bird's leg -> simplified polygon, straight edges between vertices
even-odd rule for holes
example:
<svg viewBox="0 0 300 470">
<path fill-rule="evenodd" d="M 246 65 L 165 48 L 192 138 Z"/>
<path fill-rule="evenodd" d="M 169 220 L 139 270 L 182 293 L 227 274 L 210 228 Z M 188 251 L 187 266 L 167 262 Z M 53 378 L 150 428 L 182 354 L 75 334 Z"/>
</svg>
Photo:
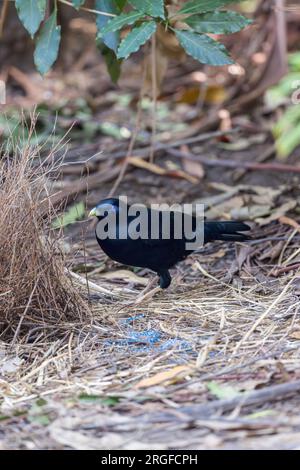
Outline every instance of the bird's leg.
<svg viewBox="0 0 300 470">
<path fill-rule="evenodd" d="M 160 279 L 159 282 L 160 286 L 162 289 L 166 289 L 171 284 L 171 280 L 172 280 L 171 276 L 168 270 L 166 269 L 165 269 L 158 272 L 159 278 Z"/>
</svg>

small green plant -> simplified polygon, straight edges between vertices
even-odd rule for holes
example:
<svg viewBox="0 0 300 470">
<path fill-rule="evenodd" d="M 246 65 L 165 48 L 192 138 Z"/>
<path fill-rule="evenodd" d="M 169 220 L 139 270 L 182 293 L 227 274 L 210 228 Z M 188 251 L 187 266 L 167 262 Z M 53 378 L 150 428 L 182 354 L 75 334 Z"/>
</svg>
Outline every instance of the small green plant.
<svg viewBox="0 0 300 470">
<path fill-rule="evenodd" d="M 274 126 L 272 130 L 275 138 L 276 147 L 278 156 L 283 159 L 288 157 L 300 144 L 300 52 L 296 52 L 289 55 L 289 71 L 285 77 L 275 86 L 268 90 L 266 96 L 266 100 L 269 105 L 273 107 L 277 107 L 281 105 L 287 105 L 283 113 Z"/>
<path fill-rule="evenodd" d="M 96 39 L 107 65 L 108 70 L 114 82 L 118 79 L 122 62 L 135 52 L 151 38 L 160 24 L 168 32 L 175 35 L 183 49 L 190 55 L 201 63 L 217 66 L 233 63 L 224 45 L 212 38 L 207 34 L 227 34 L 237 32 L 251 23 L 249 19 L 233 11 L 219 10 L 228 4 L 236 3 L 242 0 L 193 0 L 183 3 L 175 14 L 170 14 L 165 0 L 95 0 L 93 9 L 85 9 L 94 13 L 96 17 L 97 33 Z M 61 37 L 61 29 L 57 22 L 57 13 L 60 2 L 67 4 L 77 9 L 84 8 L 85 0 L 55 0 L 53 9 L 46 19 L 47 4 L 48 0 L 15 0 L 18 15 L 21 21 L 35 42 L 34 60 L 38 71 L 42 74 L 46 73 L 57 59 Z M 121 35 L 122 29 L 131 27 L 130 31 L 122 40 Z"/>
</svg>

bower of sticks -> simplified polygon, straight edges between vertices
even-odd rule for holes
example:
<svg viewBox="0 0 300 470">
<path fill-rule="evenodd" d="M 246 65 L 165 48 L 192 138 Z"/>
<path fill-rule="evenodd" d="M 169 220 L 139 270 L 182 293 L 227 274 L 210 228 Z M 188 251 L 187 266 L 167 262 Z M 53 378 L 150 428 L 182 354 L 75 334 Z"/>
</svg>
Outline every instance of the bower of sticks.
<svg viewBox="0 0 300 470">
<path fill-rule="evenodd" d="M 71 47 L 56 67 L 43 78 L 31 67 L 23 67 L 18 58 L 0 68 L 0 79 L 6 82 L 7 101 L 0 109 L 0 449 L 300 449 L 300 352 L 300 211 L 300 140 L 291 130 L 300 129 L 300 112 L 294 120 L 299 101 L 292 104 L 283 84 L 300 74 L 300 11 L 289 2 L 268 2 L 264 10 L 255 9 L 257 34 L 248 29 L 228 38 L 226 45 L 237 60 L 237 65 L 213 69 L 186 57 L 180 63 L 170 57 L 164 76 L 158 81 L 154 105 L 148 74 L 141 85 L 148 49 L 126 62 L 118 85 L 113 84 L 96 49 L 87 21 L 71 26 L 68 34 L 82 34 L 84 51 L 79 59 Z M 251 226 L 251 240 L 244 243 L 211 242 L 172 269 L 172 285 L 138 304 L 134 302 L 153 275 L 149 270 L 116 264 L 101 251 L 94 236 L 95 225 L 87 213 L 102 199 L 112 193 L 127 196 L 130 203 L 205 203 L 207 219 L 244 220 Z"/>
</svg>

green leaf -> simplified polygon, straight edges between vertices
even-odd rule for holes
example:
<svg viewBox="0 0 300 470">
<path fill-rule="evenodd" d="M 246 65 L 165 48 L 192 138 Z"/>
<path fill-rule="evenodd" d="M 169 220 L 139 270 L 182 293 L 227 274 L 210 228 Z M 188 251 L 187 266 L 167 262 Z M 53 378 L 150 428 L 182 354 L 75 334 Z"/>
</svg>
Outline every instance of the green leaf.
<svg viewBox="0 0 300 470">
<path fill-rule="evenodd" d="M 285 112 L 273 128 L 273 134 L 276 139 L 276 147 L 279 157 L 283 158 L 287 158 L 300 144 L 300 105 L 291 105 Z"/>
<path fill-rule="evenodd" d="M 127 2 L 127 0 L 115 0 L 115 2 L 120 11 L 122 11 L 124 8 Z"/>
<path fill-rule="evenodd" d="M 42 426 L 47 426 L 52 422 L 47 414 L 34 414 L 30 416 L 28 416 L 28 421 Z"/>
<path fill-rule="evenodd" d="M 107 24 L 102 30 L 102 34 L 105 34 L 109 32 L 113 32 L 119 30 L 124 26 L 133 24 L 136 21 L 144 16 L 144 13 L 139 11 L 130 11 L 132 12 L 122 14 L 110 20 Z"/>
<path fill-rule="evenodd" d="M 250 419 L 259 419 L 267 417 L 276 415 L 278 411 L 270 409 L 265 409 L 267 410 L 263 410 L 252 413 L 245 416 L 243 417 Z"/>
<path fill-rule="evenodd" d="M 179 10 L 178 14 L 191 14 L 204 13 L 209 11 L 213 11 L 228 4 L 235 3 L 236 3 L 242 0 L 192 0 L 188 2 Z"/>
<path fill-rule="evenodd" d="M 45 74 L 51 67 L 57 58 L 59 47 L 61 35 L 61 27 L 57 26 L 56 15 L 56 10 L 52 14 L 44 24 L 37 38 L 36 45 L 34 53 L 34 61 L 36 66 L 38 70 L 41 74 Z"/>
<path fill-rule="evenodd" d="M 85 2 L 85 0 L 72 0 L 72 3 L 75 9 L 76 8 L 78 11 L 79 7 L 81 7 Z"/>
<path fill-rule="evenodd" d="M 45 15 L 46 4 L 46 0 L 16 0 L 15 4 L 19 18 L 24 26 L 30 34 L 32 38 L 37 31 Z"/>
<path fill-rule="evenodd" d="M 214 12 L 209 12 L 199 15 L 191 16 L 184 21 L 196 32 L 201 33 L 228 34 L 234 33 L 239 31 L 253 22 L 242 15 L 232 11 L 216 11 Z"/>
<path fill-rule="evenodd" d="M 140 47 L 153 35 L 156 30 L 157 25 L 155 21 L 144 22 L 141 26 L 135 28 L 124 38 L 119 47 L 117 54 L 117 58 L 127 58 L 133 53 L 139 50 Z"/>
<path fill-rule="evenodd" d="M 300 88 L 300 72 L 290 72 L 284 77 L 280 80 L 278 84 L 270 88 L 266 92 L 265 97 L 265 101 L 268 107 L 274 109 L 280 105 L 285 103 L 288 100 L 286 99 L 291 97 L 291 93 L 298 88 Z"/>
<path fill-rule="evenodd" d="M 276 137 L 280 136 L 281 135 L 294 128 L 296 124 L 300 123 L 300 106 L 291 105 L 280 118 L 276 125 L 273 128 L 273 132 Z M 300 140 L 300 135 L 299 138 Z"/>
<path fill-rule="evenodd" d="M 289 55 L 288 59 L 289 65 L 290 67 L 293 72 L 300 72 L 300 52 L 294 52 L 290 54 Z"/>
<path fill-rule="evenodd" d="M 208 36 L 188 31 L 179 30 L 175 30 L 175 34 L 181 45 L 185 49 L 186 53 L 190 55 L 195 59 L 202 63 L 217 66 L 218 66 L 234 63 L 229 56 L 227 51 L 225 47 L 221 44 L 214 40 Z"/>
<path fill-rule="evenodd" d="M 88 403 L 100 403 L 105 406 L 109 406 L 113 407 L 114 406 L 120 402 L 120 398 L 117 396 L 109 396 L 91 395 L 83 393 L 78 396 L 80 401 Z"/>
<path fill-rule="evenodd" d="M 229 399 L 234 397 L 238 395 L 240 393 L 232 387 L 230 386 L 220 385 L 213 381 L 207 383 L 207 387 L 209 391 L 219 399 Z"/>
<path fill-rule="evenodd" d="M 45 406 L 47 404 L 47 400 L 46 400 L 43 398 L 38 398 L 36 401 L 36 405 L 40 407 Z"/>
<path fill-rule="evenodd" d="M 118 127 L 115 123 L 109 122 L 104 122 L 99 125 L 100 129 L 103 134 L 108 135 L 115 138 L 116 139 L 121 140 L 128 139 L 130 136 L 130 131 L 125 127 Z"/>
<path fill-rule="evenodd" d="M 153 17 L 158 17 L 163 19 L 165 18 L 164 5 L 164 1 L 162 0 L 155 0 L 151 1 L 147 0 L 129 0 L 129 3 L 136 9 L 140 11 Z"/>
<path fill-rule="evenodd" d="M 110 32 L 105 34 L 104 35 L 102 31 L 109 21 L 113 18 L 109 16 L 105 16 L 98 14 L 96 18 L 96 23 L 98 32 L 97 39 L 101 39 L 101 40 L 108 48 L 112 50 L 116 53 L 120 40 L 119 32 Z M 118 15 L 120 12 L 120 10 L 116 3 L 112 0 L 96 0 L 95 5 L 95 9 L 103 12 Z"/>
<path fill-rule="evenodd" d="M 1 413 L 0 417 L 0 421 L 5 421 L 3 420 L 11 419 L 11 416 L 7 415 L 2 415 Z"/>
<path fill-rule="evenodd" d="M 57 217 L 53 222 L 52 224 L 52 228 L 55 229 L 65 227 L 73 223 L 77 220 L 83 218 L 85 214 L 85 207 L 83 202 L 74 205 L 69 208 L 61 217 Z"/>
<path fill-rule="evenodd" d="M 105 61 L 108 72 L 113 82 L 116 83 L 118 80 L 120 76 L 121 70 L 122 60 L 118 59 L 114 51 L 113 51 L 103 44 L 100 44 L 99 46 L 103 57 Z"/>
</svg>

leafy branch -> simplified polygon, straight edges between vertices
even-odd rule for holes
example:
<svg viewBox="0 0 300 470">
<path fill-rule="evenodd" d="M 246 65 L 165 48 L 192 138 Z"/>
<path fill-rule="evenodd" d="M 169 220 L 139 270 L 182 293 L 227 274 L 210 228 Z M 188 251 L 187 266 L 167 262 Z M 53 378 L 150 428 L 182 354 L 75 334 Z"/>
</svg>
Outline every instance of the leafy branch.
<svg viewBox="0 0 300 470">
<path fill-rule="evenodd" d="M 241 0 L 195 0 L 187 1 L 176 13 L 170 17 L 165 0 L 94 0 L 95 8 L 88 8 L 84 6 L 86 0 L 58 0 L 59 3 L 63 3 L 78 10 L 82 9 L 95 14 L 96 18 L 97 33 L 96 40 L 106 62 L 108 70 L 113 80 L 117 81 L 120 73 L 122 61 L 138 50 L 155 34 L 158 25 L 162 26 L 168 32 L 175 35 L 179 43 L 186 53 L 202 63 L 217 66 L 233 63 L 228 52 L 223 44 L 212 38 L 208 34 L 228 34 L 237 32 L 249 25 L 251 21 L 244 16 L 233 11 L 221 9 L 227 5 Z M 20 20 L 35 42 L 34 58 L 36 67 L 41 74 L 45 74 L 52 66 L 57 59 L 61 37 L 60 27 L 57 23 L 57 2 L 48 18 L 46 18 L 47 4 L 48 0 L 15 0 L 16 9 Z M 122 30 L 130 28 L 130 30 L 125 36 Z"/>
</svg>

